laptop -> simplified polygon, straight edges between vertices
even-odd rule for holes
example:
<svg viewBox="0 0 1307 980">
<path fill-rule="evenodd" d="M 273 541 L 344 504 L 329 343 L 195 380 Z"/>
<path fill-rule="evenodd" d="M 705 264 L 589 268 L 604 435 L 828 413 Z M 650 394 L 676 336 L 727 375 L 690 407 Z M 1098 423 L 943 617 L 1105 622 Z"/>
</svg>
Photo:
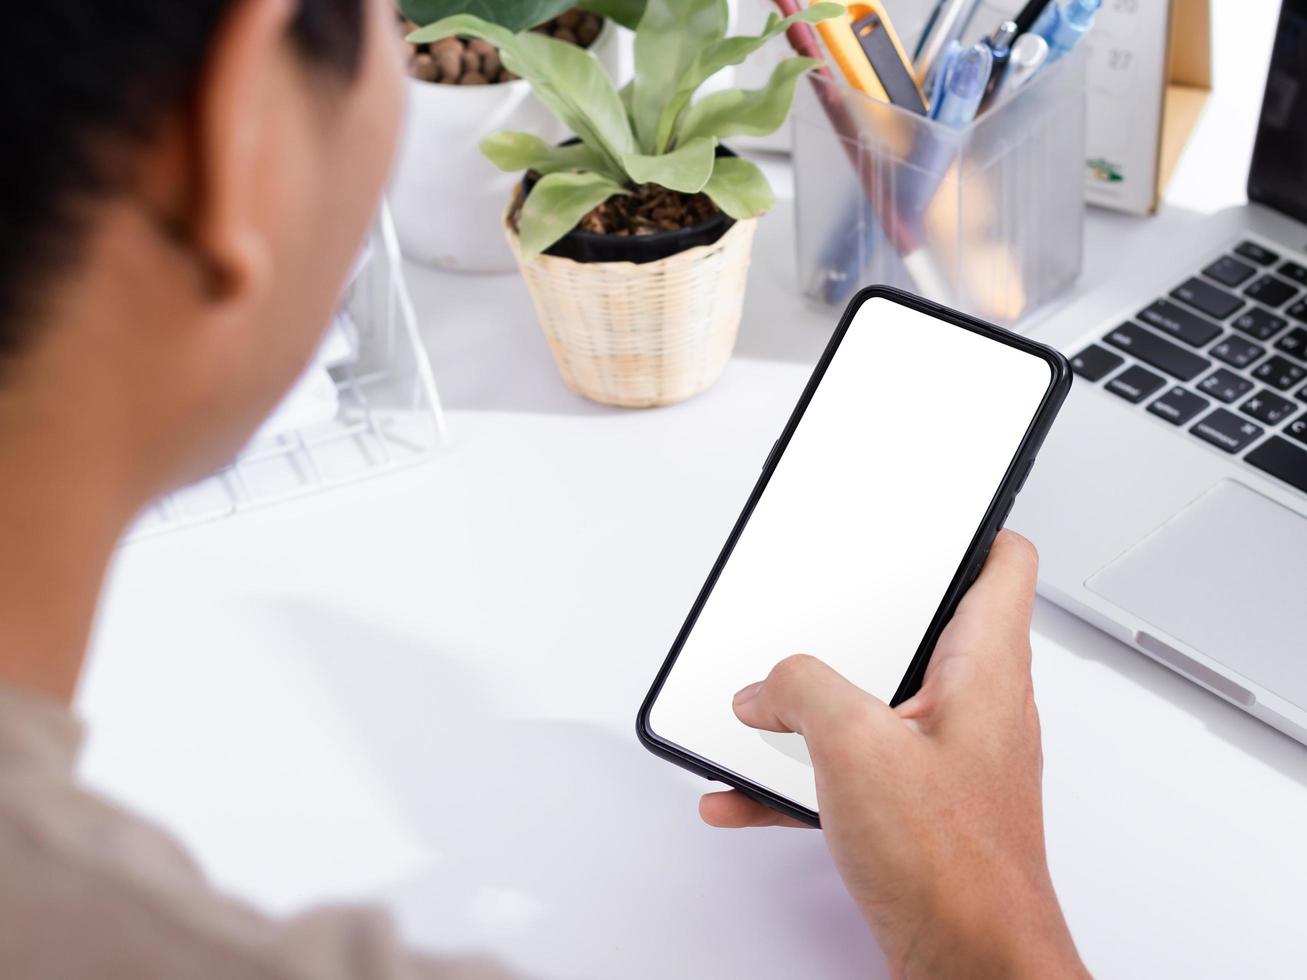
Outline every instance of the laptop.
<svg viewBox="0 0 1307 980">
<path fill-rule="evenodd" d="M 1068 353 L 1077 376 L 1070 396 L 1008 523 L 1037 543 L 1041 553 L 1041 594 L 1297 740 L 1307 742 L 1307 0 L 1283 0 L 1248 181 L 1249 203 L 1202 219 L 1178 238 L 1155 228 L 1140 261 L 1093 294 L 1044 322 L 1032 333 Z"/>
</svg>

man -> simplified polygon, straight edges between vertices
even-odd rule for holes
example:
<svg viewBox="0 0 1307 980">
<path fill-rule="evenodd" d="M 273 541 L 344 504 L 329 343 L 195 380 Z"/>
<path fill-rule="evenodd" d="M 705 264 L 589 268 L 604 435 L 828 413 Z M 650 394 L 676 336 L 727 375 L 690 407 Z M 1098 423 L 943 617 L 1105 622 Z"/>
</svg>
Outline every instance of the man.
<svg viewBox="0 0 1307 980">
<path fill-rule="evenodd" d="M 216 467 L 238 449 L 306 363 L 375 207 L 396 137 L 402 89 L 389 0 L 44 0 L 8 10 L 0 115 L 5 141 L 0 198 L 0 676 L 0 970 L 14 977 L 475 977 L 500 975 L 492 964 L 425 960 L 397 948 L 382 915 L 340 909 L 276 923 L 215 894 L 168 835 L 78 787 L 73 771 L 81 732 L 70 711 L 104 571 L 120 532 L 153 496 Z M 1028 633 L 1036 561 L 1028 543 L 1004 534 L 942 640 L 921 694 L 892 711 L 810 658 L 794 657 L 736 697 L 736 712 L 746 725 L 807 736 L 831 853 L 897 974 L 1083 975 L 1049 880 L 1043 840 L 1038 723 L 1031 692 Z M 728 828 L 783 822 L 733 792 L 705 796 L 703 819 Z"/>
</svg>

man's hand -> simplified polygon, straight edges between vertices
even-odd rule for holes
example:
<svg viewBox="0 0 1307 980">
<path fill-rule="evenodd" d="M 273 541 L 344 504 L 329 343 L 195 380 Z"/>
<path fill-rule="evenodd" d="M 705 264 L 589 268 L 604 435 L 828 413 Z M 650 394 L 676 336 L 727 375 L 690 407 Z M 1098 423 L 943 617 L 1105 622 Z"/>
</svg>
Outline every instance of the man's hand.
<svg viewBox="0 0 1307 980">
<path fill-rule="evenodd" d="M 984 570 L 961 603 L 936 647 L 920 693 L 894 709 L 857 688 L 814 657 L 796 656 L 780 662 L 766 679 L 739 692 L 733 705 L 738 718 L 755 729 L 803 733 L 813 762 L 824 836 L 846 885 L 868 920 L 897 975 L 1085 976 L 1063 918 L 1047 870 L 1042 811 L 1040 731 L 1032 689 L 1029 635 L 1037 562 L 1033 546 L 1006 530 L 996 539 Z M 800 825 L 733 791 L 705 795 L 700 808 L 703 819 L 716 827 Z"/>
</svg>

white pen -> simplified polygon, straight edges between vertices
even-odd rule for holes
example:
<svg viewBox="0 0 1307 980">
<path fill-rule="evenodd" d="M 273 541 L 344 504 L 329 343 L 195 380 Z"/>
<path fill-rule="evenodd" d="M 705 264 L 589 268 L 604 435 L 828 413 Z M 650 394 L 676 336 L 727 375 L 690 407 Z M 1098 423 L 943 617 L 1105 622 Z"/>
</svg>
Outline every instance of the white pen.
<svg viewBox="0 0 1307 980">
<path fill-rule="evenodd" d="M 1028 33 L 1020 36 L 1012 46 L 1006 70 L 1001 80 L 993 101 L 996 103 L 1013 95 L 1032 79 L 1048 59 L 1049 47 L 1045 39 L 1038 35 Z"/>
</svg>

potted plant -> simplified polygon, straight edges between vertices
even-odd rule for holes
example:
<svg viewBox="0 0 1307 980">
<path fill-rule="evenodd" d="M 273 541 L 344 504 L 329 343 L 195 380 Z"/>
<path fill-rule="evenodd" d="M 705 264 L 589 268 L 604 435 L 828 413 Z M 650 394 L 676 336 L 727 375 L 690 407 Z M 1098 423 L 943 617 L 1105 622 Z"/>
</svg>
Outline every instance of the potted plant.
<svg viewBox="0 0 1307 980">
<path fill-rule="evenodd" d="M 564 137 L 565 129 L 533 95 L 529 84 L 504 69 L 494 45 L 450 38 L 436 46 L 407 43 L 409 109 L 401 148 L 389 194 L 402 250 L 409 259 L 460 271 L 501 272 L 514 268 L 514 259 L 496 223 L 514 180 L 494 169 L 477 150 L 483 137 L 502 128 L 522 129 L 552 140 Z M 609 0 L 575 6 L 576 0 L 509 0 L 494 4 L 494 20 L 514 31 L 534 30 L 593 52 L 613 73 L 629 72 L 629 40 L 620 37 L 619 25 L 632 15 L 621 7 L 630 0 Z M 416 26 L 467 9 L 476 0 L 400 0 L 397 18 L 401 36 L 407 36 Z"/>
<path fill-rule="evenodd" d="M 446 18 L 412 34 L 410 40 L 433 43 L 447 37 L 477 38 L 495 44 L 507 68 L 529 82 L 538 97 L 576 137 L 556 146 L 533 134 L 508 131 L 487 137 L 481 150 L 501 171 L 526 174 L 514 192 L 507 211 L 507 236 L 529 286 L 540 322 L 565 381 L 576 392 L 602 403 L 632 407 L 670 404 L 704 390 L 720 376 L 735 344 L 756 219 L 773 205 L 773 192 L 757 166 L 730 153 L 719 141 L 737 135 L 771 133 L 786 120 L 799 77 L 818 62 L 791 57 L 778 64 L 765 85 L 755 90 L 724 89 L 694 102 L 695 91 L 718 71 L 739 64 L 796 20 L 813 23 L 844 12 L 841 5 L 821 2 L 786 20 L 772 15 L 759 35 L 728 37 L 726 4 L 720 0 L 647 0 L 634 33 L 634 78 L 620 92 L 589 53 L 535 33 L 518 33 L 468 14 Z"/>
</svg>

